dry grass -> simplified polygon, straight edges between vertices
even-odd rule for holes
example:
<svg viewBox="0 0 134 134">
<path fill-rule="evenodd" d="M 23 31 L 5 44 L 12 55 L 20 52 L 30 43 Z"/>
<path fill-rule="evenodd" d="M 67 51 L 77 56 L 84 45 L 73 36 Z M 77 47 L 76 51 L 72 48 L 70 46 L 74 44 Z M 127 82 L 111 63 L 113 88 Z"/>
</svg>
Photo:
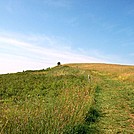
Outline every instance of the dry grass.
<svg viewBox="0 0 134 134">
<path fill-rule="evenodd" d="M 107 72 L 114 73 L 120 73 L 128 71 L 127 72 L 129 73 L 134 72 L 134 66 L 124 65 L 112 64 L 108 64 L 94 63 L 85 63 L 81 64 L 65 64 L 71 67 L 82 68 L 80 69 L 94 70 L 106 72 L 109 73 Z"/>
<path fill-rule="evenodd" d="M 134 79 L 134 66 L 113 65 L 109 64 L 69 64 L 58 67 L 53 68 L 48 71 L 32 72 L 27 72 L 23 74 L 5 75 L 1 76 L 0 79 L 1 86 L 0 88 L 4 96 L 1 100 L 1 111 L 0 118 L 1 120 L 0 125 L 2 134 L 7 133 L 46 133 L 62 133 L 66 126 L 72 126 L 85 123 L 85 116 L 93 104 L 94 106 L 102 112 L 103 115 L 100 119 L 98 123 L 93 124 L 99 131 L 105 134 L 110 133 L 110 134 L 119 133 L 131 133 L 133 130 L 134 124 L 133 126 L 134 113 L 133 109 Z M 91 76 L 91 82 L 89 82 L 87 78 L 88 74 L 92 75 Z M 22 94 L 16 95 L 16 91 L 15 89 Z M 96 87 L 100 87 L 100 90 L 96 91 Z M 25 86 L 25 81 L 27 83 Z M 20 92 L 22 90 L 25 92 Z M 10 96 L 7 94 L 10 93 Z M 7 78 L 12 77 L 9 79 Z"/>
</svg>

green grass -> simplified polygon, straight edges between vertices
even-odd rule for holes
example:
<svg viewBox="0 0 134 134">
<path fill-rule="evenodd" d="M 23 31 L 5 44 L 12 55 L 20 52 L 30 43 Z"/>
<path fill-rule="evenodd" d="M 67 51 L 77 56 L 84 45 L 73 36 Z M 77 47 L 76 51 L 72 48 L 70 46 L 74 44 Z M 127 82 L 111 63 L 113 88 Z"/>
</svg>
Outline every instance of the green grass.
<svg viewBox="0 0 134 134">
<path fill-rule="evenodd" d="M 1 89 L 0 87 L 1 93 L 1 133 L 63 133 L 64 129 L 67 125 L 71 126 L 83 122 L 86 111 L 90 108 L 91 103 L 90 92 L 91 88 L 84 73 L 80 70 L 75 69 L 68 67 L 57 67 L 47 71 L 37 72 L 26 72 L 14 74 L 2 75 L 0 77 Z"/>
<path fill-rule="evenodd" d="M 134 87 L 132 84 L 128 85 L 125 82 L 125 84 L 116 80 L 109 79 L 108 77 L 104 77 L 106 78 L 102 78 L 101 88 L 102 88 L 99 94 L 98 99 L 98 108 L 99 106 L 102 112 L 103 112 L 104 116 L 100 118 L 100 120 L 97 124 L 102 132 L 103 133 L 124 133 L 129 134 L 134 133 L 133 123 L 134 123 L 133 117 L 134 113 L 133 108 L 134 110 L 134 105 L 133 107 L 134 101 Z"/>
<path fill-rule="evenodd" d="M 130 134 L 134 133 L 134 96 L 134 66 L 124 66 L 101 64 L 69 64 L 71 65 L 66 65 L 55 67 L 51 69 L 31 71 L 30 70 L 25 72 L 12 74 L 0 75 L 0 133 L 5 134 L 29 134 L 33 133 L 38 134 L 63 134 L 100 134 L 98 133 L 110 134 L 123 133 Z M 91 80 L 89 83 L 88 76 L 89 73 L 91 76 Z"/>
</svg>

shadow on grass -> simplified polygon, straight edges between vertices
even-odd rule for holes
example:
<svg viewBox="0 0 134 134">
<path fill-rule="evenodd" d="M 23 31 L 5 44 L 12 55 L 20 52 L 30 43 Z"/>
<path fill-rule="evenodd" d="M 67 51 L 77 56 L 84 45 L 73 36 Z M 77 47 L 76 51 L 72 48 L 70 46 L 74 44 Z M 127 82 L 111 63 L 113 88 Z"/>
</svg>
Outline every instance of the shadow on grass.
<svg viewBox="0 0 134 134">
<path fill-rule="evenodd" d="M 99 111 L 93 107 L 92 106 L 86 115 L 85 120 L 85 122 L 88 124 L 95 123 L 101 115 L 100 112 L 101 111 Z"/>
<path fill-rule="evenodd" d="M 100 133 L 98 129 L 97 128 L 96 124 L 95 124 L 98 120 L 101 115 L 101 114 L 98 110 L 93 107 L 92 106 L 86 115 L 84 122 L 85 121 L 83 124 L 79 124 L 72 126 L 67 126 L 65 129 L 64 134 L 98 134 Z"/>
<path fill-rule="evenodd" d="M 95 126 L 91 126 L 86 124 L 77 124 L 79 125 L 71 126 L 66 127 L 64 132 L 62 133 L 65 134 L 98 134 L 99 132 Z"/>
</svg>

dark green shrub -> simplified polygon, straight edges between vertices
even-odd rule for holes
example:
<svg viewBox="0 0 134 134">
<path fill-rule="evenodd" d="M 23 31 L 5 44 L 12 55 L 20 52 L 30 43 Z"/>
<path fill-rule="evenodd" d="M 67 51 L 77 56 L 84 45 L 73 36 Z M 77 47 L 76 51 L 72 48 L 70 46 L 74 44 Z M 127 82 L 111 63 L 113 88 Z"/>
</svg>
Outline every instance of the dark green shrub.
<svg viewBox="0 0 134 134">
<path fill-rule="evenodd" d="M 89 132 L 89 127 L 87 125 L 83 124 L 79 124 L 71 127 L 70 126 L 65 128 L 64 134 L 88 134 Z"/>
<path fill-rule="evenodd" d="M 99 133 L 98 129 L 94 126 L 89 125 L 85 124 L 77 124 L 79 125 L 71 126 L 66 127 L 63 133 L 64 134 L 99 134 Z"/>
<path fill-rule="evenodd" d="M 96 94 L 99 94 L 101 89 L 102 88 L 98 85 L 97 84 L 95 91 Z"/>
<path fill-rule="evenodd" d="M 45 71 L 50 71 L 51 69 L 49 66 L 48 69 L 47 67 Z"/>
<path fill-rule="evenodd" d="M 100 114 L 98 110 L 97 110 L 93 107 L 92 106 L 86 115 L 85 120 L 85 122 L 89 124 L 92 123 L 96 122 L 98 118 L 99 116 L 100 118 Z"/>
</svg>

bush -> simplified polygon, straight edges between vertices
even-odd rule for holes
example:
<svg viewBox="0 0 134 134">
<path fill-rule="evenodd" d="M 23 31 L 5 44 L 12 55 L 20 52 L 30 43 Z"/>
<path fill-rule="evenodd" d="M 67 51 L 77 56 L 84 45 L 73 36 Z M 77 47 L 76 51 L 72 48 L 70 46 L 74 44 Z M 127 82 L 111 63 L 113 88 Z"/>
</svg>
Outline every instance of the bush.
<svg viewBox="0 0 134 134">
<path fill-rule="evenodd" d="M 98 118 L 99 116 L 100 118 L 100 114 L 99 111 L 98 111 L 93 107 L 92 106 L 86 115 L 85 120 L 85 122 L 89 124 L 92 123 L 96 122 Z"/>
<path fill-rule="evenodd" d="M 89 130 L 88 126 L 84 124 L 80 124 L 70 127 L 66 127 L 65 132 L 64 130 L 64 134 L 88 134 Z"/>
<path fill-rule="evenodd" d="M 85 124 L 80 124 L 70 127 L 69 126 L 65 128 L 65 132 L 64 130 L 63 134 L 99 134 L 99 130 L 94 126 L 88 125 L 84 123 Z"/>
</svg>

